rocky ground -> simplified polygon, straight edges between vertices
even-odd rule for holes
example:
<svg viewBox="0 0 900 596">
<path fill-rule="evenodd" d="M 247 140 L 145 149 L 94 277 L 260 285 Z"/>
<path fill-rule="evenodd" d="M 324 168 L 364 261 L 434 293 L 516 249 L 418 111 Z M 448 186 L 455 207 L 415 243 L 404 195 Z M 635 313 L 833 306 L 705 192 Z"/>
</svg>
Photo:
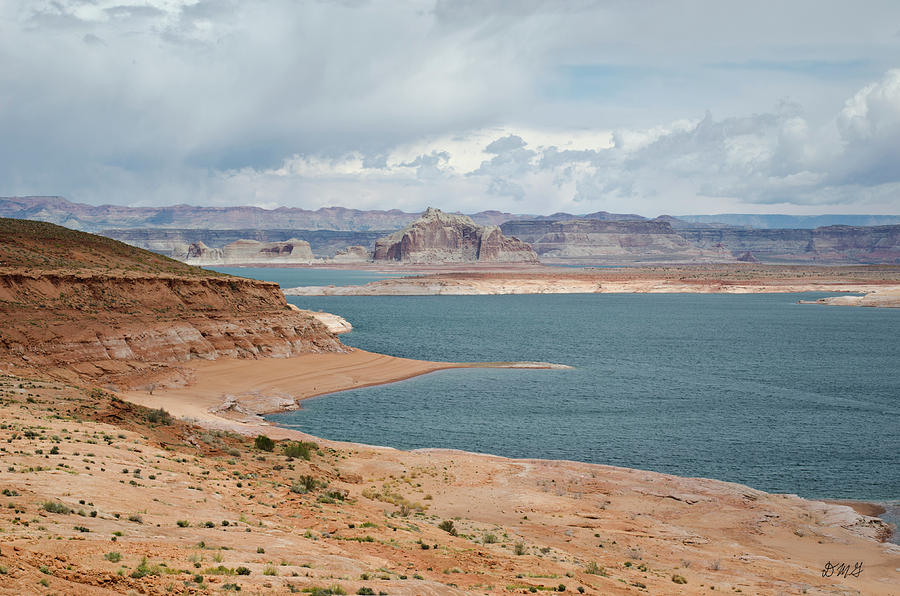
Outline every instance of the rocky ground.
<svg viewBox="0 0 900 596">
<path fill-rule="evenodd" d="M 858 515 L 849 508 L 765 493 L 734 484 L 572 462 L 514 460 L 449 451 L 403 451 L 331 442 L 282 431 L 283 439 L 270 446 L 230 431 L 212 431 L 171 419 L 164 412 L 131 405 L 104 391 L 6 374 L 0 377 L 1 440 L 0 594 L 219 593 L 366 593 L 413 594 L 566 592 L 596 594 L 688 594 L 717 592 L 759 594 L 896 594 L 900 548 L 879 541 L 886 529 L 877 520 Z M 862 573 L 822 577 L 827 563 L 863 564 Z"/>
</svg>

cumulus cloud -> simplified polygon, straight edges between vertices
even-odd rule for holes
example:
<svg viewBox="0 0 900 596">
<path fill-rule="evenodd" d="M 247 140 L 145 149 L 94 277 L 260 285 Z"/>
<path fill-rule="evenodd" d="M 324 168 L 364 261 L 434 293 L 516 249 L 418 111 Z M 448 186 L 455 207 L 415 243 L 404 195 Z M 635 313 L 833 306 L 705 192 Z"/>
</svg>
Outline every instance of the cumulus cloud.
<svg viewBox="0 0 900 596">
<path fill-rule="evenodd" d="M 91 203 L 160 204 L 249 204 L 420 209 L 429 204 L 464 210 L 495 208 L 523 212 L 619 210 L 647 214 L 756 209 L 896 211 L 900 153 L 900 73 L 891 62 L 900 45 L 892 26 L 900 16 L 897 3 L 875 1 L 867 10 L 816 1 L 790 3 L 777 23 L 756 4 L 723 7 L 712 0 L 687 11 L 663 1 L 648 7 L 590 0 L 503 2 L 420 0 L 410 3 L 195 0 L 11 0 L 0 4 L 0 194 L 60 194 Z M 804 16 L 812 9 L 821 17 L 814 23 Z"/>
</svg>

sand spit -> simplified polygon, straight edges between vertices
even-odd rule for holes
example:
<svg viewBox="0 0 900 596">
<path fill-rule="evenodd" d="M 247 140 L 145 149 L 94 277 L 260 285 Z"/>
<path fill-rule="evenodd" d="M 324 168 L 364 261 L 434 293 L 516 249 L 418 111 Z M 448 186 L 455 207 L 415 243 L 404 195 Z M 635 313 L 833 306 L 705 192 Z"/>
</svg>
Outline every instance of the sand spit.
<svg viewBox="0 0 900 596">
<path fill-rule="evenodd" d="M 192 360 L 180 366 L 189 370 L 190 384 L 182 387 L 158 388 L 151 393 L 145 389 L 122 392 L 123 399 L 151 408 L 164 408 L 176 417 L 194 420 L 213 427 L 252 432 L 268 425 L 261 415 L 298 408 L 298 401 L 311 397 L 351 389 L 393 382 L 436 371 L 457 368 L 486 368 L 566 369 L 567 365 L 539 362 L 489 362 L 461 363 L 425 361 L 400 358 L 350 348 L 346 353 L 305 354 L 290 358 L 250 360 L 240 359 Z"/>
<path fill-rule="evenodd" d="M 747 265 L 712 265 L 708 266 L 687 266 L 573 270 L 569 272 L 538 270 L 532 272 L 514 271 L 460 271 L 382 280 L 359 286 L 310 286 L 284 289 L 287 296 L 404 295 L 482 295 L 515 294 L 607 293 L 729 293 L 733 294 L 819 292 L 861 294 L 857 296 L 843 296 L 818 300 L 822 304 L 891 307 L 900 307 L 900 268 L 892 266 L 870 267 L 814 267 Z"/>
</svg>

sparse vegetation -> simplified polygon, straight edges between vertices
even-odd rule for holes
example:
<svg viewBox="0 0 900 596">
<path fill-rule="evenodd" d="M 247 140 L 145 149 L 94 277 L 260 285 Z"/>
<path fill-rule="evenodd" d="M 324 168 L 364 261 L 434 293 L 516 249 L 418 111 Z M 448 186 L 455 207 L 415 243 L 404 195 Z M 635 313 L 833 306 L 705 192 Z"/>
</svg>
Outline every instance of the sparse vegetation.
<svg viewBox="0 0 900 596">
<path fill-rule="evenodd" d="M 448 533 L 453 536 L 457 536 L 457 531 L 454 524 L 453 520 L 444 520 L 437 526 L 442 530 Z"/>
<path fill-rule="evenodd" d="M 74 511 L 72 509 L 59 502 L 48 501 L 41 504 L 44 511 L 51 513 L 62 514 L 70 514 Z"/>
<path fill-rule="evenodd" d="M 301 458 L 306 460 L 310 460 L 312 452 L 318 449 L 318 444 L 311 442 L 296 442 L 292 441 L 284 444 L 283 449 L 284 455 L 289 458 Z"/>
<path fill-rule="evenodd" d="M 254 441 L 254 445 L 256 449 L 263 451 L 270 452 L 274 450 L 275 444 L 274 440 L 265 435 L 260 434 L 255 437 Z"/>
</svg>

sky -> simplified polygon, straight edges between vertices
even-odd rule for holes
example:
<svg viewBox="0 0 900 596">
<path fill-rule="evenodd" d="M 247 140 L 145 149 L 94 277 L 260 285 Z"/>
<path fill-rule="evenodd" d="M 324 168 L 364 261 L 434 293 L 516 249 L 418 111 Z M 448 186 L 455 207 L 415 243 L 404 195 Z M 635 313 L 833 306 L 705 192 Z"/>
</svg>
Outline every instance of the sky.
<svg viewBox="0 0 900 596">
<path fill-rule="evenodd" d="M 79 202 L 140 206 L 190 204 L 421 210 L 428 206 L 471 212 L 489 209 L 530 214 L 612 212 L 646 215 L 720 213 L 900 213 L 900 1 L 831 1 L 425 0 L 419 1 L 309 0 L 1 0 L 0 5 L 0 195 L 60 195 Z"/>
</svg>

